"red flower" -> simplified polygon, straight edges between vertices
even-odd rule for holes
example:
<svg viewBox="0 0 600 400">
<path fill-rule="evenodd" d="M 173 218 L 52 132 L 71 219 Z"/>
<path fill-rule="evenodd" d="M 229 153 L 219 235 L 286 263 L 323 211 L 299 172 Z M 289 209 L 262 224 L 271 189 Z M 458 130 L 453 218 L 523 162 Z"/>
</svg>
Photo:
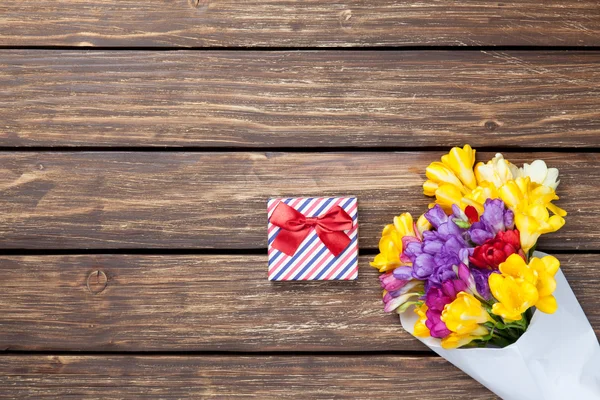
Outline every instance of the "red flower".
<svg viewBox="0 0 600 400">
<path fill-rule="evenodd" d="M 483 269 L 488 269 L 497 270 L 500 264 L 506 260 L 512 254 L 519 254 L 525 261 L 525 255 L 523 251 L 520 247 L 520 237 L 518 229 L 513 230 L 499 231 L 495 238 L 488 240 L 482 245 L 475 248 L 473 255 L 469 257 L 470 264 Z"/>
</svg>

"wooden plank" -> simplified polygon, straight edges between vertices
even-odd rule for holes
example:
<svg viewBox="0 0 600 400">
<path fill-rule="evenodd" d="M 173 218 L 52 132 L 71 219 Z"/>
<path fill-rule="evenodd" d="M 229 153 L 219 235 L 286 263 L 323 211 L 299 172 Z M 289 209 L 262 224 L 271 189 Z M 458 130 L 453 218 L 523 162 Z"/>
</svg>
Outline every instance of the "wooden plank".
<svg viewBox="0 0 600 400">
<path fill-rule="evenodd" d="M 12 0 L 5 0 L 0 7 L 0 45 L 17 46 L 51 45 L 66 46 L 284 46 L 292 47 L 319 46 L 419 46 L 442 45 L 456 46 L 475 45 L 535 45 L 586 46 L 599 44 L 600 26 L 597 1 L 591 0 L 561 0 L 550 2 L 527 0 L 514 2 L 465 1 L 453 0 L 438 2 L 372 0 L 367 3 L 359 0 L 304 1 L 286 0 L 187 0 L 167 1 L 99 0 L 92 3 L 81 0 L 54 0 L 41 7 L 35 3 Z"/>
<path fill-rule="evenodd" d="M 376 249 L 382 228 L 392 221 L 393 216 L 405 211 L 418 215 L 424 212 L 431 199 L 422 194 L 425 167 L 440 157 L 444 152 L 263 153 L 115 152 L 5 152 L 0 154 L 0 228 L 1 235 L 0 248 L 57 249 L 92 248 L 110 249 L 141 248 L 165 248 L 266 249 L 266 202 L 269 197 L 302 196 L 353 195 L 359 198 L 360 249 Z M 506 156 L 518 165 L 539 158 L 560 169 L 559 205 L 569 211 L 566 226 L 558 232 L 542 236 L 540 249 L 563 249 L 600 250 L 599 209 L 596 205 L 600 178 L 600 158 L 594 153 L 512 153 Z M 494 154 L 479 154 L 479 160 L 489 160 Z"/>
<path fill-rule="evenodd" d="M 0 360 L 0 398 L 31 398 L 35 399 L 77 397 L 110 399 L 149 398 L 171 399 L 190 398 L 249 398 L 272 399 L 291 398 L 295 399 L 368 398 L 397 399 L 400 392 L 402 399 L 411 400 L 428 398 L 489 400 L 498 398 L 481 385 L 439 357 L 375 356 L 351 356 L 333 357 L 317 356 L 225 357 L 207 356 L 2 356 Z"/>
<path fill-rule="evenodd" d="M 268 281 L 266 256 L 164 255 L 92 255 L 62 256 L 0 256 L 0 327 L 0 349 L 55 351 L 202 351 L 210 350 L 243 351 L 354 351 L 427 350 L 423 345 L 403 330 L 396 315 L 383 312 L 377 271 L 368 265 L 371 256 L 361 256 L 359 279 L 354 282 L 304 282 L 273 283 Z M 598 296 L 600 264 L 596 255 L 559 254 L 564 272 L 597 334 L 600 334 L 600 310 Z"/>
<path fill-rule="evenodd" d="M 465 142 L 475 146 L 536 147 L 542 142 L 547 147 L 600 147 L 600 53 L 594 52 L 339 52 L 258 52 L 254 51 L 102 52 L 5 50 L 0 53 L 0 146 L 169 146 L 218 147 L 416 147 L 449 146 Z"/>
</svg>

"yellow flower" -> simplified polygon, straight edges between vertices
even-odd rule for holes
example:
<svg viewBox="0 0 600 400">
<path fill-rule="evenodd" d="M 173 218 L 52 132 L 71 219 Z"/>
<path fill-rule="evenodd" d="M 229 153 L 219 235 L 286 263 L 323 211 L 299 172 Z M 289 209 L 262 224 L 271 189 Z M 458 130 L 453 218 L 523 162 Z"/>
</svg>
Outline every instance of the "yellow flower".
<svg viewBox="0 0 600 400">
<path fill-rule="evenodd" d="M 414 307 L 414 311 L 419 317 L 414 326 L 414 332 L 413 332 L 416 337 L 422 337 L 422 338 L 430 336 L 430 330 L 426 327 L 425 321 L 427 320 L 426 313 L 428 309 L 427 305 L 424 303 L 419 307 Z"/>
<path fill-rule="evenodd" d="M 412 216 L 408 213 L 404 213 L 394 218 L 394 223 L 386 226 L 383 230 L 382 236 L 379 242 L 379 250 L 380 252 L 370 264 L 381 272 L 386 272 L 394 269 L 403 264 L 399 258 L 403 250 L 402 245 L 402 238 L 405 236 L 415 236 Z"/>
<path fill-rule="evenodd" d="M 449 335 L 441 340 L 441 344 L 444 349 L 452 349 L 464 346 L 474 340 L 481 338 L 489 333 L 488 329 L 480 325 L 477 329 L 468 334 L 461 335 L 453 332 Z"/>
<path fill-rule="evenodd" d="M 556 288 L 556 281 L 554 277 L 560 266 L 560 262 L 553 256 L 546 256 L 540 259 L 535 257 L 531 259 L 529 264 L 531 268 L 537 272 L 537 281 L 536 285 L 538 292 L 539 298 L 535 305 L 537 309 L 545 313 L 552 314 L 557 310 L 558 306 L 555 297 L 552 295 Z"/>
<path fill-rule="evenodd" d="M 441 319 L 446 325 L 449 330 L 459 335 L 473 334 L 473 332 L 479 332 L 481 324 L 494 321 L 482 305 L 474 296 L 466 292 L 460 292 L 452 303 L 446 305 L 441 315 Z"/>
<path fill-rule="evenodd" d="M 432 226 L 425 216 L 426 215 L 422 214 L 417 221 L 416 225 L 418 231 L 420 235 L 422 235 L 424 231 L 432 230 Z"/>
<path fill-rule="evenodd" d="M 476 187 L 476 180 L 473 171 L 473 167 L 475 160 L 475 151 L 469 145 L 465 145 L 464 148 L 455 147 L 447 154 L 441 157 L 441 162 L 432 162 L 426 169 L 426 175 L 428 179 L 423 185 L 425 195 L 433 196 L 441 184 L 449 184 L 455 187 L 462 193 L 466 193 Z"/>
<path fill-rule="evenodd" d="M 564 217 L 567 213 L 550 202 L 558 198 L 554 190 L 550 187 L 531 182 L 530 177 L 520 177 L 515 180 L 510 181 L 504 184 L 499 190 L 499 196 L 505 203 L 515 214 L 515 224 L 520 233 L 521 242 L 521 246 L 526 253 L 534 246 L 541 234 L 557 231 L 565 224 Z M 549 210 L 556 215 L 550 216 Z"/>
<path fill-rule="evenodd" d="M 458 147 L 452 148 L 448 154 L 441 157 L 442 163 L 450 167 L 454 173 L 458 176 L 464 185 L 470 189 L 474 189 L 477 185 L 476 179 L 473 170 L 473 166 L 475 162 L 475 157 L 476 151 L 472 149 L 470 145 L 465 145 L 462 149 Z"/>
<path fill-rule="evenodd" d="M 491 292 L 498 302 L 493 305 L 492 312 L 507 321 L 514 321 L 521 320 L 522 314 L 529 308 L 533 306 L 546 313 L 554 313 L 557 308 L 556 300 L 552 294 L 556 287 L 555 275 L 560 265 L 555 257 L 547 256 L 540 259 L 535 257 L 531 259 L 529 265 L 517 254 L 513 254 L 503 263 L 499 266 L 501 274 L 491 274 L 489 278 L 489 284 Z"/>
<path fill-rule="evenodd" d="M 504 159 L 502 154 L 497 153 L 495 157 L 486 164 L 479 162 L 475 167 L 475 174 L 478 184 L 481 185 L 484 181 L 492 184 L 496 187 L 500 187 L 507 182 L 519 176 L 519 170 L 516 166 Z"/>
<path fill-rule="evenodd" d="M 463 198 L 460 204 L 462 210 L 469 205 L 473 206 L 477 210 L 479 215 L 483 214 L 484 208 L 484 204 L 487 199 L 494 199 L 499 198 L 498 189 L 491 183 L 486 181 L 483 182 L 472 191 Z"/>
<path fill-rule="evenodd" d="M 507 321 L 517 321 L 522 319 L 522 313 L 535 304 L 538 300 L 538 294 L 536 286 L 527 281 L 509 276 L 492 273 L 489 278 L 490 291 L 499 302 L 494 304 L 492 308 L 492 313 L 500 316 Z"/>
<path fill-rule="evenodd" d="M 447 154 L 442 157 L 442 162 L 433 162 L 426 169 L 427 180 L 423 186 L 425 196 L 435 196 L 436 202 L 429 207 L 439 204 L 449 215 L 452 211 L 452 205 L 456 204 L 463 210 L 470 205 L 476 208 L 479 214 L 483 214 L 483 205 L 486 199 L 500 197 L 494 183 L 482 179 L 488 173 L 485 164 L 479 163 L 480 177 L 479 186 L 476 176 L 477 170 L 473 172 L 473 165 L 475 161 L 475 151 L 467 144 L 463 149 L 455 147 Z M 517 168 L 505 161 L 513 170 Z M 491 163 L 500 161 L 492 159 Z"/>
</svg>

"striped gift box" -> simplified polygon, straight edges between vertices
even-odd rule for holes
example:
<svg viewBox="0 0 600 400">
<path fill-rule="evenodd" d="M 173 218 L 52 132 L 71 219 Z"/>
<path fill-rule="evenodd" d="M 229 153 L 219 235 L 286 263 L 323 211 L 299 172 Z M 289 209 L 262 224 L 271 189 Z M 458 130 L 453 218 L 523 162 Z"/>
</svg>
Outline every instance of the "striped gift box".
<svg viewBox="0 0 600 400">
<path fill-rule="evenodd" d="M 326 198 L 279 198 L 269 199 L 267 207 L 269 220 L 268 227 L 268 253 L 269 261 L 268 276 L 271 281 L 326 280 L 355 280 L 358 275 L 358 228 L 357 199 L 353 197 L 330 197 Z M 291 257 L 272 247 L 273 242 L 280 231 L 279 227 L 273 225 L 270 221 L 272 213 L 281 201 L 308 217 L 317 217 L 324 214 L 332 208 L 338 205 L 344 209 L 353 219 L 353 228 L 344 232 L 350 237 L 351 241 L 347 248 L 336 257 L 331 253 L 318 237 L 314 229 L 313 229 Z"/>
</svg>

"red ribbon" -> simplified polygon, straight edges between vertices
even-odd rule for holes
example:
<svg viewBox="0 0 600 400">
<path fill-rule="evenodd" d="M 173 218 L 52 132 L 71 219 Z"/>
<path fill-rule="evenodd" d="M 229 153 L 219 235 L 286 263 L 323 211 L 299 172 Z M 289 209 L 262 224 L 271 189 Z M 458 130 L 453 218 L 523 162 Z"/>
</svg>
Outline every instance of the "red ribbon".
<svg viewBox="0 0 600 400">
<path fill-rule="evenodd" d="M 351 229 L 353 225 L 353 220 L 341 206 L 335 206 L 326 213 L 317 217 L 306 217 L 305 215 L 284 203 L 280 202 L 272 214 L 270 221 L 272 224 L 281 228 L 272 245 L 272 247 L 281 251 L 289 256 L 293 256 L 300 245 L 307 236 L 312 228 L 314 228 L 319 238 L 331 252 L 336 257 L 344 251 L 351 241 L 348 235 L 342 231 Z"/>
</svg>

